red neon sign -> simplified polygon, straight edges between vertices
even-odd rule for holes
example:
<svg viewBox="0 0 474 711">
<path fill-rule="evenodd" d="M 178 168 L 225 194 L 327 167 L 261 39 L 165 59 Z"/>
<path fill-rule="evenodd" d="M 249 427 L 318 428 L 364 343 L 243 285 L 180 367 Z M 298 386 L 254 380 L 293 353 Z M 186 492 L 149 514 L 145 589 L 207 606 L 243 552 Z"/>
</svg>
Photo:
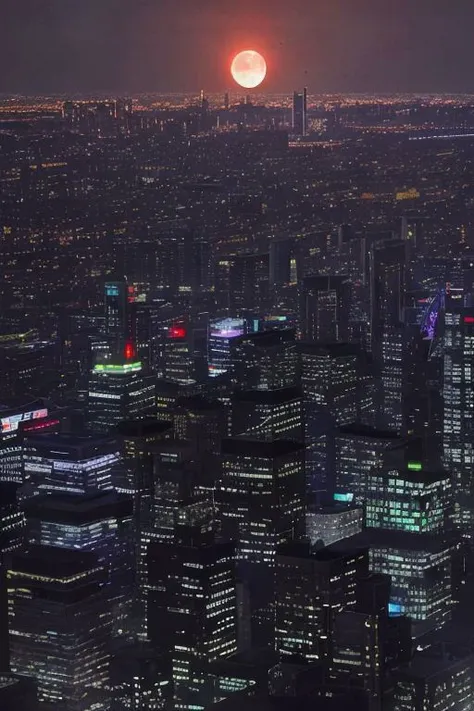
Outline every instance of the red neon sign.
<svg viewBox="0 0 474 711">
<path fill-rule="evenodd" d="M 168 333 L 168 337 L 172 339 L 176 339 L 185 338 L 186 336 L 186 329 L 182 326 L 176 325 L 170 327 Z"/>
<path fill-rule="evenodd" d="M 474 324 L 474 316 L 468 316 L 464 317 L 464 323 L 467 324 Z"/>
<path fill-rule="evenodd" d="M 28 424 L 23 427 L 23 432 L 29 432 L 41 430 L 61 424 L 59 419 L 53 419 L 43 423 L 33 424 L 35 423 Z"/>
<path fill-rule="evenodd" d="M 125 344 L 124 353 L 124 355 L 126 360 L 132 360 L 136 355 L 136 350 L 133 343 L 129 341 Z"/>
</svg>

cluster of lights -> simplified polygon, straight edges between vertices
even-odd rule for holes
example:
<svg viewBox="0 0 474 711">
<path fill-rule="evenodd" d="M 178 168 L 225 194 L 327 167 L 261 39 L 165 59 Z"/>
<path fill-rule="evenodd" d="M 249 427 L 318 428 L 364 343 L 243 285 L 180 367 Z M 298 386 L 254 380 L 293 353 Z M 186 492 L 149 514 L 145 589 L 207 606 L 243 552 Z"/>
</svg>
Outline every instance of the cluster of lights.
<svg viewBox="0 0 474 711">
<path fill-rule="evenodd" d="M 123 374 L 140 371 L 142 367 L 142 364 L 139 360 L 134 362 L 129 362 L 122 364 L 96 364 L 94 367 L 94 372 L 100 373 Z"/>
</svg>

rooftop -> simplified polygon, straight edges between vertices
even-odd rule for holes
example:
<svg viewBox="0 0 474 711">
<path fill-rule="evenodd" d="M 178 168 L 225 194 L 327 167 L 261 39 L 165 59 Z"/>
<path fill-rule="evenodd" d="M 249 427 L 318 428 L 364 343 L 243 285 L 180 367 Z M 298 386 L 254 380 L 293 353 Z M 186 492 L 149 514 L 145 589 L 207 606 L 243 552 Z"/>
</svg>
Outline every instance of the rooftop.
<svg viewBox="0 0 474 711">
<path fill-rule="evenodd" d="M 304 451 L 306 445 L 290 440 L 276 440 L 270 441 L 239 438 L 236 437 L 223 439 L 222 444 L 222 453 L 225 455 L 238 455 L 242 456 L 266 458 L 271 459 L 271 458 L 283 456 Z"/>
</svg>

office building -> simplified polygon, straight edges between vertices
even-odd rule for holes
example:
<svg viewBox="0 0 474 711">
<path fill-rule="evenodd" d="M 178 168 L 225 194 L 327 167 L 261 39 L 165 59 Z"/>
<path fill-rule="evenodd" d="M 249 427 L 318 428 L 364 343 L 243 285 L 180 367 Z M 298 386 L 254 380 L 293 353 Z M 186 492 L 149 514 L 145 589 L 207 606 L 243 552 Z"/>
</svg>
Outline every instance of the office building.
<svg viewBox="0 0 474 711">
<path fill-rule="evenodd" d="M 305 87 L 301 93 L 295 91 L 293 96 L 292 119 L 292 130 L 293 134 L 303 137 L 307 135 L 307 90 Z"/>
<path fill-rule="evenodd" d="M 115 653 L 111 660 L 110 670 L 112 706 L 113 711 L 159 711 L 168 707 L 173 694 L 170 665 L 169 661 L 144 642 L 126 646 Z"/>
<path fill-rule="evenodd" d="M 394 711 L 459 711 L 468 711 L 471 705 L 474 688 L 474 661 L 471 651 L 463 645 L 443 644 L 438 644 L 416 654 L 410 663 L 398 669 L 395 673 L 395 680 L 393 700 Z"/>
<path fill-rule="evenodd" d="M 131 337 L 130 301 L 133 301 L 133 286 L 128 286 L 126 281 L 107 282 L 104 287 L 105 319 L 105 334 L 107 338 L 111 352 L 114 355 L 122 352 L 125 347 L 126 343 Z"/>
<path fill-rule="evenodd" d="M 98 489 L 103 490 L 112 489 L 114 485 L 115 472 L 118 468 L 120 460 L 120 452 L 117 439 L 113 437 L 88 436 L 60 434 L 61 435 L 36 435 L 28 438 L 25 444 L 25 476 L 38 491 L 42 493 L 64 492 L 83 493 Z"/>
<path fill-rule="evenodd" d="M 385 452 L 390 449 L 401 445 L 403 440 L 396 432 L 380 430 L 354 423 L 339 427 L 335 435 L 335 481 L 334 494 L 340 500 L 346 500 L 361 505 L 365 502 L 367 476 L 374 470 L 378 470 L 383 464 Z"/>
<path fill-rule="evenodd" d="M 324 548 L 313 552 L 307 543 L 291 543 L 278 549 L 276 559 L 276 575 L 275 579 L 276 593 L 276 648 L 281 655 L 290 657 L 294 655 L 302 656 L 308 661 L 330 661 L 332 657 L 333 631 L 336 614 L 344 609 L 355 607 L 358 580 L 368 575 L 368 558 L 367 551 L 343 554 Z"/>
<path fill-rule="evenodd" d="M 472 377 L 474 361 L 474 309 L 453 305 L 454 301 L 448 300 L 446 306 L 444 329 L 444 376 L 443 393 L 444 397 L 443 434 L 444 464 L 453 475 L 456 510 L 455 514 L 459 529 L 468 539 L 472 536 L 474 516 L 474 479 L 473 475 L 474 455 L 474 443 L 472 439 L 474 393 L 472 389 Z"/>
<path fill-rule="evenodd" d="M 171 656 L 175 708 L 182 709 L 204 708 L 214 700 L 214 680 L 210 672 L 210 663 L 233 654 L 237 651 L 235 549 L 234 543 L 217 541 L 212 532 L 203 533 L 194 527 L 183 527 L 180 543 L 151 543 L 149 550 L 149 562 L 150 580 L 148 634 L 151 641 Z"/>
<path fill-rule="evenodd" d="M 0 482 L 0 563 L 3 558 L 5 553 L 19 548 L 23 545 L 25 536 L 25 519 L 23 511 L 19 507 L 17 497 L 18 485 L 11 482 Z"/>
<path fill-rule="evenodd" d="M 297 385 L 298 379 L 298 352 L 294 329 L 283 328 L 272 330 L 252 333 L 233 340 L 232 345 L 232 376 L 237 388 L 244 390 L 274 390 Z"/>
<path fill-rule="evenodd" d="M 166 337 L 163 344 L 163 354 L 162 358 L 163 366 L 163 377 L 165 381 L 182 385 L 191 385 L 196 382 L 195 371 L 194 352 L 192 340 L 193 335 L 189 325 L 182 321 L 173 324 L 167 330 Z"/>
<path fill-rule="evenodd" d="M 367 473 L 366 496 L 366 518 L 370 539 L 370 567 L 375 572 L 391 575 L 390 611 L 394 614 L 408 615 L 412 620 L 415 637 L 450 620 L 452 608 L 452 562 L 455 543 L 446 533 L 448 517 L 451 512 L 452 492 L 451 478 L 444 472 L 426 470 L 422 461 L 410 460 L 400 463 L 400 459 L 409 455 L 409 448 L 401 448 L 388 453 L 384 467 Z"/>
<path fill-rule="evenodd" d="M 51 408 L 45 400 L 41 398 L 32 401 L 30 397 L 15 398 L 4 405 L 0 405 L 0 482 L 14 482 L 21 485 L 24 481 L 23 461 L 24 457 L 24 437 L 34 433 L 54 433 L 60 430 L 62 418 L 58 416 L 58 411 Z"/>
<path fill-rule="evenodd" d="M 403 424 L 403 379 L 404 375 L 403 368 L 403 362 L 405 327 L 401 324 L 395 326 L 388 324 L 384 324 L 381 328 L 381 365 L 382 399 L 379 417 L 383 428 L 401 433 Z"/>
<path fill-rule="evenodd" d="M 113 622 L 114 632 L 118 635 L 126 635 L 133 593 L 134 577 L 134 543 L 132 521 L 132 500 L 128 497 L 111 491 L 82 494 L 52 494 L 33 497 L 25 503 L 23 507 L 27 521 L 27 535 L 29 543 L 33 545 L 49 546 L 74 551 L 90 551 L 96 554 L 99 562 L 108 572 L 107 585 L 109 593 L 109 604 L 113 613 Z"/>
<path fill-rule="evenodd" d="M 302 339 L 306 341 L 331 342 L 342 342 L 347 340 L 349 331 L 349 321 L 351 298 L 351 286 L 349 280 L 342 276 L 306 276 L 299 286 L 299 328 Z"/>
<path fill-rule="evenodd" d="M 231 357 L 231 345 L 233 340 L 245 334 L 246 328 L 244 319 L 227 318 L 220 320 L 211 322 L 210 327 L 208 341 L 208 360 L 209 374 L 212 378 L 223 374 L 230 370 L 232 364 Z"/>
<path fill-rule="evenodd" d="M 89 429 L 93 432 L 111 433 L 120 421 L 128 419 L 139 419 L 154 415 L 155 411 L 155 393 L 156 383 L 154 377 L 146 374 L 140 361 L 134 360 L 134 348 L 125 357 L 115 362 L 97 363 L 90 374 L 88 388 L 88 401 Z"/>
<path fill-rule="evenodd" d="M 9 604 L 9 621 L 12 672 L 36 678 L 39 702 L 48 702 L 62 711 L 84 711 L 108 709 L 109 657 L 108 649 L 112 622 L 112 612 L 109 606 L 106 570 L 99 564 L 96 554 L 45 546 L 31 546 L 25 551 L 11 554 L 8 563 L 7 575 Z"/>
<path fill-rule="evenodd" d="M 270 242 L 269 249 L 269 271 L 270 289 L 277 293 L 281 287 L 290 283 L 291 279 L 291 269 L 290 265 L 291 257 L 291 240 L 287 238 L 277 239 Z"/>
<path fill-rule="evenodd" d="M 332 494 L 334 483 L 334 435 L 336 427 L 354 422 L 357 418 L 360 399 L 360 353 L 358 347 L 352 344 L 336 343 L 326 344 L 305 342 L 299 344 L 301 376 L 301 386 L 303 391 L 304 405 L 306 456 L 306 484 L 308 492 L 327 491 Z"/>
<path fill-rule="evenodd" d="M 163 441 L 171 437 L 172 432 L 171 423 L 152 419 L 128 420 L 120 423 L 117 429 L 123 460 L 124 487 L 133 500 L 133 522 L 135 589 L 134 612 L 137 624 L 143 637 L 146 627 L 147 550 L 151 533 L 155 525 L 156 483 L 153 454 L 153 448 Z"/>
<path fill-rule="evenodd" d="M 304 438 L 303 405 L 303 399 L 301 389 L 297 387 L 286 387 L 286 388 L 267 390 L 236 390 L 233 394 L 231 400 L 232 422 L 232 437 L 245 437 L 254 439 L 269 440 L 281 439 L 302 442 Z"/>
<path fill-rule="evenodd" d="M 224 439 L 222 446 L 222 472 L 216 495 L 221 512 L 223 533 L 237 542 L 237 558 L 268 566 L 274 566 L 277 545 L 294 538 L 304 530 L 303 512 L 304 492 L 304 446 L 296 442 L 285 440 L 264 441 L 235 438 Z"/>
<path fill-rule="evenodd" d="M 375 357 L 380 357 L 380 353 L 384 328 L 395 328 L 403 323 L 403 312 L 405 292 L 407 283 L 407 252 L 406 243 L 391 239 L 379 242 L 370 250 L 370 292 L 371 314 L 371 334 L 372 352 Z"/>
</svg>

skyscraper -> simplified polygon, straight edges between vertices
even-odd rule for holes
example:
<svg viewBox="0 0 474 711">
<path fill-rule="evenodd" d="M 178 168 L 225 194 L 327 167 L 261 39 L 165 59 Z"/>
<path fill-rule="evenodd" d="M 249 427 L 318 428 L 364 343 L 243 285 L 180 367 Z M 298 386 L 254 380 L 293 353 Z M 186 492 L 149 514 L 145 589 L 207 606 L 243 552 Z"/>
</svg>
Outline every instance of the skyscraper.
<svg viewBox="0 0 474 711">
<path fill-rule="evenodd" d="M 310 276 L 304 278 L 299 289 L 299 327 L 303 340 L 323 342 L 342 342 L 347 340 L 349 328 L 350 300 L 350 282 L 343 276 Z"/>
<path fill-rule="evenodd" d="M 456 509 L 455 513 L 459 528 L 464 536 L 472 538 L 474 517 L 474 478 L 473 474 L 474 456 L 474 443 L 472 436 L 474 421 L 474 392 L 472 388 L 472 378 L 474 374 L 474 308 L 453 305 L 447 300 L 445 316 L 444 357 L 444 405 L 443 428 L 444 459 L 447 469 L 453 473 Z"/>
<path fill-rule="evenodd" d="M 105 305 L 105 331 L 113 355 L 122 352 L 126 342 L 131 337 L 130 318 L 129 295 L 127 281 L 107 282 L 104 287 Z"/>
<path fill-rule="evenodd" d="M 281 655 L 300 655 L 309 660 L 329 661 L 332 657 L 333 629 L 336 613 L 348 608 L 354 607 L 356 603 L 357 585 L 361 578 L 368 575 L 368 558 L 367 551 L 343 554 L 326 548 L 312 552 L 309 545 L 304 543 L 290 544 L 278 548 L 276 561 L 276 647 Z"/>
<path fill-rule="evenodd" d="M 89 378 L 88 404 L 89 414 L 89 429 L 94 432 L 110 433 L 120 421 L 131 418 L 138 419 L 153 415 L 155 411 L 155 394 L 156 382 L 154 377 L 146 374 L 140 361 L 134 360 L 134 354 L 132 350 L 125 357 L 115 362 L 99 363 L 95 365 Z"/>
<path fill-rule="evenodd" d="M 307 90 L 305 87 L 302 92 L 295 91 L 293 95 L 292 120 L 292 131 L 295 135 L 303 137 L 307 135 Z"/>
<path fill-rule="evenodd" d="M 150 572 L 148 635 L 152 641 L 171 656 L 176 709 L 193 709 L 207 707 L 214 699 L 213 693 L 214 681 L 210 674 L 209 663 L 234 654 L 237 649 L 237 614 L 235 560 L 235 545 L 231 542 L 217 541 L 212 531 L 203 532 L 194 527 L 183 526 L 177 543 L 154 543 L 150 546 L 148 564 Z"/>
</svg>

